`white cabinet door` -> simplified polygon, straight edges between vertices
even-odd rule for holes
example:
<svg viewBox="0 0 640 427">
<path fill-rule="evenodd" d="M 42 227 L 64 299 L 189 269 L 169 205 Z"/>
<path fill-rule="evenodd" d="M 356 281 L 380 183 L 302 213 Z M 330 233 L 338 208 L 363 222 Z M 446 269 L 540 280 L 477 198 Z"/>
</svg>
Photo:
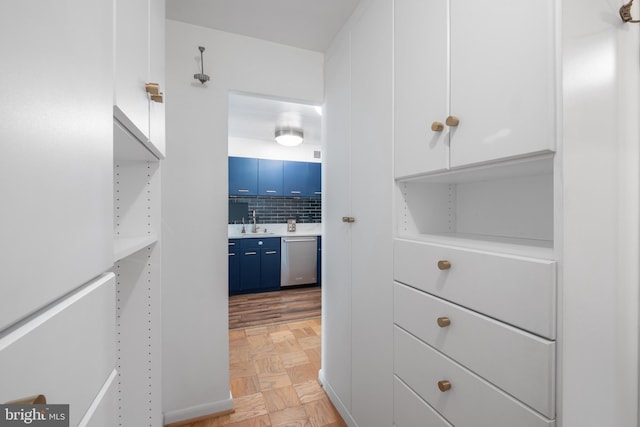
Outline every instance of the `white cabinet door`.
<svg viewBox="0 0 640 427">
<path fill-rule="evenodd" d="M 466 165 L 551 150 L 555 148 L 555 48 L 554 0 L 498 0 L 487 2 L 472 0 L 451 0 L 451 115 L 458 117 L 461 123 L 451 131 L 451 167 Z"/>
<path fill-rule="evenodd" d="M 448 78 L 449 74 L 448 53 L 448 13 L 446 1 L 396 0 L 394 4 L 394 56 L 395 110 L 394 115 L 395 177 L 404 177 L 449 168 L 449 131 L 446 127 L 441 131 L 433 131 L 431 128 L 434 121 L 444 123 L 448 113 Z"/>
<path fill-rule="evenodd" d="M 113 261 L 112 132 L 112 4 L 111 0 L 75 0 L 27 2 L 13 0 L 0 2 L 0 50 L 3 64 L 0 82 L 0 153 L 0 257 L 1 261 L 0 282 L 3 296 L 0 300 L 0 330 L 19 319 L 95 277 L 110 267 Z"/>
<path fill-rule="evenodd" d="M 342 217 L 351 215 L 350 158 L 350 125 L 349 120 L 351 107 L 349 70 L 350 56 L 349 39 L 335 44 L 335 48 L 327 54 L 325 71 L 326 91 L 324 108 L 325 114 L 325 121 L 323 153 L 324 158 L 323 171 L 323 194 L 331 194 L 331 197 L 323 197 L 323 268 L 322 272 L 323 286 L 323 300 L 330 303 L 323 303 L 323 321 L 322 368 L 324 376 L 348 411 L 351 406 L 351 225 L 342 221 Z"/>
<path fill-rule="evenodd" d="M 123 121 L 127 127 L 135 126 L 142 135 L 137 134 L 136 129 L 128 129 L 141 139 L 145 140 L 149 138 L 149 102 L 145 87 L 149 80 L 149 0 L 116 0 L 115 43 L 115 80 L 114 103 L 117 108 L 116 115 L 120 120 L 117 110 L 123 113 L 130 123 Z"/>
<path fill-rule="evenodd" d="M 150 73 L 149 78 L 151 82 L 159 84 L 160 91 L 164 93 L 165 87 L 165 0 L 150 0 L 150 33 L 151 37 L 150 50 Z M 152 102 L 149 103 L 150 114 L 149 131 L 149 137 L 152 146 L 154 146 L 163 157 L 165 153 L 165 106 L 164 102 Z"/>
<path fill-rule="evenodd" d="M 389 1 L 375 0 L 363 13 L 352 32 L 351 43 L 352 108 L 351 171 L 352 211 L 355 221 L 352 225 L 351 284 L 352 294 L 352 416 L 359 426 L 388 426 L 392 424 L 393 402 L 393 352 L 390 345 L 380 345 L 392 340 L 392 287 L 393 269 L 392 222 L 392 146 L 390 142 L 392 138 L 392 9 Z"/>
</svg>

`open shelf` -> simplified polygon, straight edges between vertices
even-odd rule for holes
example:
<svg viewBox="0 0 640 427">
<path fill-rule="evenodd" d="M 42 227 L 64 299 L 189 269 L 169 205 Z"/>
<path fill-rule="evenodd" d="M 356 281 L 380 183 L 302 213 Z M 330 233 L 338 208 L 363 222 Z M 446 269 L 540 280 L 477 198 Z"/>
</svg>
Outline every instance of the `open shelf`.
<svg viewBox="0 0 640 427">
<path fill-rule="evenodd" d="M 138 251 L 151 245 L 158 241 L 158 237 L 157 234 L 140 237 L 128 237 L 116 238 L 114 241 L 114 262 L 117 262 L 137 252 Z"/>
<path fill-rule="evenodd" d="M 113 106 L 114 124 L 118 125 L 122 131 L 129 133 L 134 138 L 151 154 L 154 156 L 155 160 L 165 159 L 165 157 L 158 147 L 155 146 L 145 135 L 127 116 L 118 106 Z M 114 134 L 114 140 L 116 144 L 116 152 L 120 151 L 120 153 L 125 154 L 133 146 L 125 147 L 125 150 L 119 150 L 118 143 L 118 137 Z M 114 131 L 115 133 L 115 125 L 114 126 Z"/>
<path fill-rule="evenodd" d="M 553 230 L 553 156 L 544 156 L 539 158 L 517 160 L 498 164 L 449 171 L 398 181 L 397 202 L 397 237 L 400 238 L 509 254 L 554 260 Z"/>
</svg>

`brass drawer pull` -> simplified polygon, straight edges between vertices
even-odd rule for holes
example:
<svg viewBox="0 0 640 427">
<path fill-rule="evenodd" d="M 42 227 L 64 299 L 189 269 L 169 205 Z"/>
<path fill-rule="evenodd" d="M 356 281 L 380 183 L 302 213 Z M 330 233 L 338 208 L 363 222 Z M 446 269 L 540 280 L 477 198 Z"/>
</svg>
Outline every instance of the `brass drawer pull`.
<svg viewBox="0 0 640 427">
<path fill-rule="evenodd" d="M 438 387 L 441 392 L 445 392 L 451 389 L 452 386 L 450 382 L 446 380 L 442 380 L 437 382 Z"/>
<path fill-rule="evenodd" d="M 355 218 L 353 217 L 342 217 L 342 222 L 349 223 L 353 223 L 355 222 Z"/>
<path fill-rule="evenodd" d="M 444 124 L 436 121 L 437 122 L 433 122 L 431 126 L 431 130 L 435 132 L 440 132 L 444 130 Z"/>
<path fill-rule="evenodd" d="M 451 268 L 451 264 L 449 261 L 445 260 L 441 260 L 437 262 L 438 269 L 443 270 L 447 270 Z"/>
<path fill-rule="evenodd" d="M 448 118 L 447 116 L 446 122 L 445 122 L 447 126 L 454 127 L 458 126 L 460 121 L 458 117 L 453 116 L 449 116 Z"/>
<path fill-rule="evenodd" d="M 438 326 L 442 328 L 450 326 L 451 322 L 449 318 L 447 317 L 439 317 L 438 319 L 437 317 L 437 322 Z"/>
<path fill-rule="evenodd" d="M 4 403 L 7 404 L 25 405 L 42 404 L 46 404 L 46 398 L 44 395 L 40 394 L 41 395 L 36 395 Z"/>
</svg>

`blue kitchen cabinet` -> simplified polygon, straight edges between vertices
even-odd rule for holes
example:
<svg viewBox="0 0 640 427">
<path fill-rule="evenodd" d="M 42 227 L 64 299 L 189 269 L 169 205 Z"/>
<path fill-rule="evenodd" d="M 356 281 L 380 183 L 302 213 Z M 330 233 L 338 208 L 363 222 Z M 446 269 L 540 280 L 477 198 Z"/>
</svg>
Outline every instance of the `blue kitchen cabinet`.
<svg viewBox="0 0 640 427">
<path fill-rule="evenodd" d="M 308 162 L 287 161 L 283 161 L 284 196 L 308 196 Z"/>
<path fill-rule="evenodd" d="M 283 160 L 258 159 L 258 195 L 277 196 L 283 196 Z"/>
<path fill-rule="evenodd" d="M 237 294 L 280 290 L 280 264 L 281 260 L 280 249 L 280 237 L 261 239 L 257 238 L 229 239 L 229 295 Z M 235 255 L 230 255 L 234 251 Z"/>
<path fill-rule="evenodd" d="M 321 163 L 308 163 L 308 172 L 307 183 L 308 181 L 307 195 L 311 197 L 321 197 L 322 192 L 321 179 Z"/>
<path fill-rule="evenodd" d="M 260 289 L 261 278 L 260 267 L 260 248 L 257 239 L 242 239 L 240 242 L 240 291 L 256 291 Z"/>
<path fill-rule="evenodd" d="M 253 158 L 233 157 L 229 157 L 228 161 L 229 163 L 229 195 L 237 195 L 241 196 L 254 195 L 258 195 L 258 159 Z"/>
<path fill-rule="evenodd" d="M 239 244 L 239 239 L 231 239 L 228 241 L 229 275 L 228 279 L 229 281 L 229 292 L 232 293 L 238 292 L 240 289 L 240 267 Z"/>
<path fill-rule="evenodd" d="M 277 290 L 280 288 L 281 280 L 281 263 L 280 242 L 280 238 L 268 238 L 263 240 L 263 244 L 261 250 L 261 283 L 260 287 L 262 291 Z"/>
</svg>

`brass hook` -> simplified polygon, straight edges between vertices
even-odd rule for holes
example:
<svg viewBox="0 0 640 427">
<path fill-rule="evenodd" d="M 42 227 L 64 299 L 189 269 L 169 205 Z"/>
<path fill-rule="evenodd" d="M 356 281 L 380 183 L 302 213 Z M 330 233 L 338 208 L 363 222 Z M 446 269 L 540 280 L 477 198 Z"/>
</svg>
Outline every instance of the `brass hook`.
<svg viewBox="0 0 640 427">
<path fill-rule="evenodd" d="M 619 11 L 622 20 L 626 23 L 640 23 L 640 20 L 633 20 L 632 16 L 631 15 L 631 8 L 634 0 L 630 0 L 630 1 L 622 6 Z"/>
</svg>

